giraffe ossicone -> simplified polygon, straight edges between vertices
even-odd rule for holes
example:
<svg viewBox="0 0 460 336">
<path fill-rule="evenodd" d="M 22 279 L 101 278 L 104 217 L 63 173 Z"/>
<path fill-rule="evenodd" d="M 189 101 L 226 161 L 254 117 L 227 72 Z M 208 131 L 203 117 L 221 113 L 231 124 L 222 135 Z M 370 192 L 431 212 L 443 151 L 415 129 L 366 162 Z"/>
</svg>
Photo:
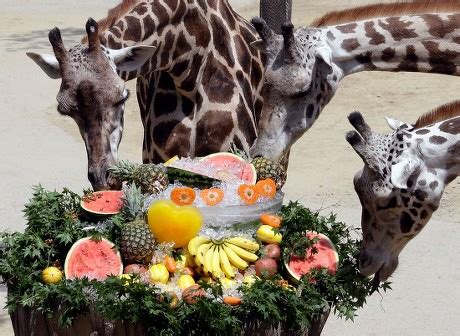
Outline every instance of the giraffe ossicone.
<svg viewBox="0 0 460 336">
<path fill-rule="evenodd" d="M 358 111 L 349 115 L 349 121 L 356 130 L 347 133 L 346 138 L 356 152 L 364 160 L 364 167 L 354 175 L 354 186 L 362 206 L 361 224 L 363 235 L 359 264 L 360 272 L 367 276 L 375 274 L 375 282 L 385 281 L 397 268 L 399 255 L 408 242 L 422 230 L 438 207 L 445 187 L 460 174 L 460 101 L 442 106 L 429 114 L 431 121 L 421 123 L 407 124 L 388 119 L 390 128 L 394 129 L 393 133 L 385 135 L 374 133 Z"/>
<path fill-rule="evenodd" d="M 266 53 L 265 84 L 263 91 L 264 102 L 258 126 L 259 135 L 250 150 L 251 156 L 263 156 L 273 160 L 281 160 L 286 156 L 292 146 L 313 124 L 334 95 L 342 78 L 348 75 L 362 71 L 423 72 L 460 76 L 460 2 L 451 0 L 440 2 L 424 2 L 420 1 L 370 5 L 329 13 L 318 19 L 311 26 L 293 29 L 285 27 L 281 35 L 274 34 L 263 20 L 255 17 L 252 21 L 262 40 L 253 44 Z"/>
</svg>

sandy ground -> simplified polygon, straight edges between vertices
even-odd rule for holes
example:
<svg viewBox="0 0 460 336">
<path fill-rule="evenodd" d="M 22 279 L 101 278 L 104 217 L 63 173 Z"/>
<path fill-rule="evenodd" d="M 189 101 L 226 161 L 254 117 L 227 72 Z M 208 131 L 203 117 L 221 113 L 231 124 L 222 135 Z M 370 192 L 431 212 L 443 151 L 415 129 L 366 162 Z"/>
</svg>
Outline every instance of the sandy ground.
<svg viewBox="0 0 460 336">
<path fill-rule="evenodd" d="M 86 180 L 86 153 L 76 125 L 72 120 L 58 116 L 55 97 L 60 83 L 50 79 L 25 55 L 26 51 L 50 52 L 47 36 L 48 30 L 55 26 L 63 28 L 63 36 L 68 46 L 80 39 L 87 17 L 101 18 L 118 0 L 93 1 L 87 0 L 70 0 L 50 1 L 20 0 L 14 1 L 0 0 L 0 98 L 2 105 L 0 116 L 0 193 L 2 200 L 0 207 L 0 230 L 22 230 L 25 224 L 21 211 L 31 194 L 31 186 L 40 183 L 48 189 L 62 190 L 63 185 L 77 191 L 89 186 Z M 391 115 L 410 122 L 429 109 L 457 98 L 460 87 L 460 79 L 446 76 L 414 74 L 362 73 L 347 77 L 341 84 L 337 94 L 310 131 L 301 138 L 292 150 L 288 181 L 285 190 L 288 199 L 297 200 L 314 209 L 322 208 L 325 213 L 335 211 L 339 218 L 350 225 L 359 226 L 360 206 L 352 186 L 352 176 L 363 164 L 344 139 L 344 133 L 350 129 L 345 116 L 358 109 L 374 129 L 384 132 L 388 131 L 383 116 Z M 393 277 L 393 291 L 382 296 L 372 295 L 354 323 L 330 317 L 323 335 L 458 335 L 460 324 L 458 316 L 460 293 L 460 269 L 456 254 L 460 247 L 458 235 L 454 231 L 460 224 L 460 180 L 458 179 L 447 188 L 440 208 L 427 227 L 403 252 L 399 269 Z M 141 161 L 142 128 L 135 99 L 128 101 L 125 117 L 125 133 L 120 149 L 121 157 L 136 161 Z M 315 17 L 327 11 L 367 2 L 355 0 L 346 1 L 300 0 L 294 2 L 294 25 L 306 25 Z M 233 2 L 242 14 L 248 18 L 256 14 L 258 6 L 254 1 L 234 0 Z M 0 314 L 0 335 L 12 335 L 9 318 L 4 309 Z M 0 287 L 0 303 L 3 307 L 4 288 Z M 134 81 L 128 84 L 134 93 Z"/>
</svg>

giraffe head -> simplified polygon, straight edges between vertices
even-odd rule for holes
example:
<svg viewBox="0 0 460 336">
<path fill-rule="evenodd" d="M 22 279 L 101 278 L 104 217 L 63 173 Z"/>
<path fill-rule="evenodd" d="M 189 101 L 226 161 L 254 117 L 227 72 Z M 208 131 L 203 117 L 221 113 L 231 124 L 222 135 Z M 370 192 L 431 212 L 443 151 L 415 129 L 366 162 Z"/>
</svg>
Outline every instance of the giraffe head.
<svg viewBox="0 0 460 336">
<path fill-rule="evenodd" d="M 262 39 L 251 44 L 266 54 L 267 60 L 265 68 L 265 82 L 263 90 L 264 103 L 258 126 L 258 136 L 251 148 L 250 153 L 252 157 L 263 156 L 279 161 L 285 157 L 293 143 L 314 123 L 323 105 L 328 102 L 334 93 L 337 86 L 337 76 L 333 74 L 333 67 L 330 48 L 322 39 L 319 30 L 314 28 L 302 28 L 295 30 L 291 23 L 287 23 L 282 26 L 282 35 L 275 35 L 262 19 L 253 17 L 252 22 Z"/>
<path fill-rule="evenodd" d="M 54 55 L 30 53 L 26 54 L 35 61 L 49 77 L 54 79 L 61 78 L 61 86 L 57 95 L 58 109 L 59 113 L 75 120 L 86 147 L 88 159 L 88 178 L 95 190 L 114 188 L 118 187 L 116 183 L 108 174 L 107 168 L 116 163 L 118 147 L 122 137 L 124 106 L 129 96 L 129 92 L 125 88 L 125 83 L 117 74 L 116 70 L 131 70 L 141 67 L 152 55 L 155 48 L 151 47 L 131 47 L 118 50 L 113 50 L 103 47 L 99 42 L 97 22 L 90 18 L 85 25 L 88 39 L 88 45 L 78 44 L 69 50 L 65 48 L 59 29 L 54 27 L 49 33 L 49 40 L 53 48 Z"/>
<path fill-rule="evenodd" d="M 444 137 L 438 137 L 436 125 L 422 130 L 393 119 L 386 119 L 395 132 L 388 135 L 375 134 L 363 119 L 360 113 L 354 112 L 348 117 L 356 131 L 347 132 L 346 139 L 364 162 L 364 167 L 354 176 L 354 186 L 362 206 L 362 214 L 361 223 L 363 235 L 359 264 L 360 272 L 367 276 L 375 274 L 374 282 L 384 281 L 397 269 L 399 254 L 408 242 L 421 231 L 437 208 L 446 184 L 453 180 L 453 164 L 446 159 L 450 144 Z M 456 125 L 460 127 L 460 122 Z"/>
</svg>

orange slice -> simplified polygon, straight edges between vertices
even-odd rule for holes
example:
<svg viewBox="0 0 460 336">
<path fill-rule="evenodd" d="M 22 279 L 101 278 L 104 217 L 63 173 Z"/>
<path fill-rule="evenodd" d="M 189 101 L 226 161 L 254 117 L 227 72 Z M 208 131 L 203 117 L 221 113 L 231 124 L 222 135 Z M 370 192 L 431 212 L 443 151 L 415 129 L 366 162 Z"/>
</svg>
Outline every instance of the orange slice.
<svg viewBox="0 0 460 336">
<path fill-rule="evenodd" d="M 254 204 L 257 201 L 259 197 L 259 193 L 257 191 L 255 186 L 253 185 L 252 185 L 243 184 L 238 187 L 238 193 L 242 200 L 248 205 Z"/>
<path fill-rule="evenodd" d="M 192 188 L 186 187 L 177 187 L 172 189 L 170 196 L 171 200 L 177 205 L 191 205 L 194 201 L 196 197 L 196 193 L 195 192 Z"/>
<path fill-rule="evenodd" d="M 219 203 L 223 200 L 224 194 L 223 190 L 218 188 L 212 188 L 208 189 L 205 189 L 200 192 L 200 195 L 202 199 L 205 203 L 206 205 L 211 206 L 217 205 Z"/>
<path fill-rule="evenodd" d="M 269 178 L 270 179 L 259 180 L 256 184 L 256 189 L 260 195 L 264 196 L 270 199 L 274 198 L 276 194 L 276 184 L 274 180 Z"/>
</svg>

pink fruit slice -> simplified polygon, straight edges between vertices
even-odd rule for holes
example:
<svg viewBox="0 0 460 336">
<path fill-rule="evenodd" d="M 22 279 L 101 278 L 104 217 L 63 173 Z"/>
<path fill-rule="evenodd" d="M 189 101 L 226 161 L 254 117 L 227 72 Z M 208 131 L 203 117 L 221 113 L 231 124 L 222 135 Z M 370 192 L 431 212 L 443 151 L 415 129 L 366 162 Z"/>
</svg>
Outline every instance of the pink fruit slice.
<svg viewBox="0 0 460 336">
<path fill-rule="evenodd" d="M 88 212 L 95 214 L 102 215 L 111 215 L 119 213 L 122 207 L 122 200 L 123 192 L 118 190 L 109 190 L 105 191 L 101 191 L 93 192 L 90 197 L 85 198 L 81 202 L 81 207 Z"/>
<path fill-rule="evenodd" d="M 214 153 L 202 158 L 201 161 L 206 164 L 214 170 L 212 177 L 223 181 L 240 180 L 248 184 L 255 184 L 257 180 L 257 173 L 253 165 L 242 158 L 234 154 L 225 152 L 220 152 L 218 153 Z"/>
<path fill-rule="evenodd" d="M 307 232 L 307 237 L 311 239 L 318 237 L 317 242 L 312 247 L 308 248 L 304 257 L 302 258 L 292 256 L 286 266 L 286 268 L 290 274 L 294 279 L 299 280 L 302 275 L 309 273 L 312 269 L 327 268 L 331 274 L 335 274 L 337 270 L 339 261 L 339 257 L 335 247 L 328 237 L 323 234 L 314 232 Z M 317 249 L 316 253 L 312 253 L 313 248 Z"/>
<path fill-rule="evenodd" d="M 123 271 L 123 264 L 119 253 L 113 248 L 114 244 L 106 239 L 96 240 L 87 237 L 79 240 L 73 244 L 66 257 L 64 268 L 65 276 L 68 279 L 82 278 L 86 277 L 90 279 L 95 279 L 101 281 L 112 275 L 121 275 Z"/>
</svg>

